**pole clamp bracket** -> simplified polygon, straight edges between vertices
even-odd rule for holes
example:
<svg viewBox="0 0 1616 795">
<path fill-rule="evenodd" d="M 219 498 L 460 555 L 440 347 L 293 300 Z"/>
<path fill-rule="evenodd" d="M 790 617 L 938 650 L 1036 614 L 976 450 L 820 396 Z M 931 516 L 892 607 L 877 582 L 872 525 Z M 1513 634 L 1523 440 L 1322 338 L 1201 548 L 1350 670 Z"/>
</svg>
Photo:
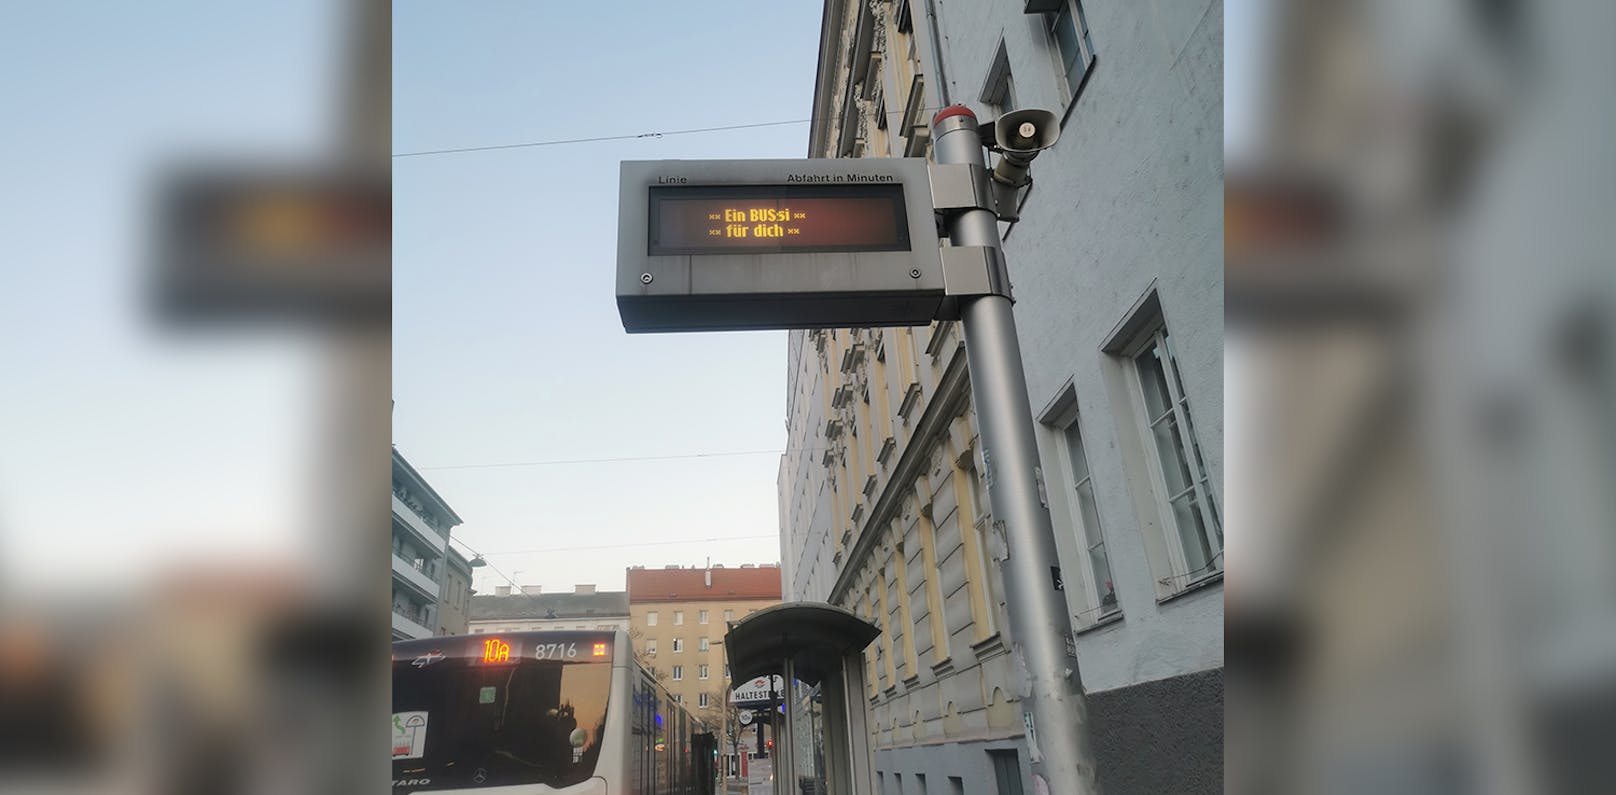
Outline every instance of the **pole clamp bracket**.
<svg viewBox="0 0 1616 795">
<path fill-rule="evenodd" d="M 987 246 L 957 246 L 945 245 L 940 249 L 945 293 L 945 297 L 938 311 L 938 319 L 958 320 L 960 299 L 990 295 L 998 295 L 1013 299 L 1006 262 L 999 248 Z"/>
<path fill-rule="evenodd" d="M 995 210 L 991 178 L 984 165 L 972 163 L 968 164 L 930 164 L 928 168 L 934 212 L 941 218 L 951 217 L 973 209 Z"/>
</svg>

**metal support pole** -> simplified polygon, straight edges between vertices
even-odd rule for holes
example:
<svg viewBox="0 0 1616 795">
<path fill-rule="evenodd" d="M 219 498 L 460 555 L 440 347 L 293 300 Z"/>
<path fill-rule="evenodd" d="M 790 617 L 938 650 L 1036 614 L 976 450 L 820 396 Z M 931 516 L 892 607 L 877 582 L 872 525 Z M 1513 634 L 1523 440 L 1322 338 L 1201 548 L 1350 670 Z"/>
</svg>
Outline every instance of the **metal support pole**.
<svg viewBox="0 0 1616 795">
<path fill-rule="evenodd" d="M 781 795 L 796 795 L 796 753 L 795 738 L 796 728 L 794 724 L 796 708 L 793 684 L 795 677 L 795 667 L 792 659 L 788 657 L 784 660 L 783 671 L 783 684 L 780 701 L 783 708 L 782 730 L 776 742 L 776 747 L 779 752 L 776 756 L 774 771 L 776 782 L 775 792 Z"/>
<path fill-rule="evenodd" d="M 1088 733 L 1086 707 L 1064 598 L 1057 588 L 1059 570 L 1051 520 L 1040 494 L 1040 473 L 1033 423 L 1010 297 L 988 295 L 961 299 L 961 317 L 974 403 L 983 447 L 983 476 L 988 487 L 995 533 L 1002 533 L 1001 570 L 1012 633 L 1012 652 L 1035 793 L 1098 793 L 1096 766 Z M 968 108 L 957 105 L 942 109 L 932 121 L 936 163 L 986 165 L 976 117 Z M 979 207 L 948 218 L 948 236 L 953 245 L 1001 247 L 995 212 Z"/>
</svg>

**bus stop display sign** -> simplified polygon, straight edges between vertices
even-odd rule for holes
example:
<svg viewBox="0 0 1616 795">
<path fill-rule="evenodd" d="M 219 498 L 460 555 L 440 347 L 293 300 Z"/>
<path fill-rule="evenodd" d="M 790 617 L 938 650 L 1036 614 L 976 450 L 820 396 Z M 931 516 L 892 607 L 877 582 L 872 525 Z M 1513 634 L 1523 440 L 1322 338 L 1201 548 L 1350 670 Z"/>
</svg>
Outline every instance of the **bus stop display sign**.
<svg viewBox="0 0 1616 795">
<path fill-rule="evenodd" d="M 622 163 L 616 300 L 628 332 L 659 332 L 902 325 L 924 325 L 933 319 L 945 293 L 926 162 L 918 159 L 824 160 L 632 161 Z"/>
</svg>

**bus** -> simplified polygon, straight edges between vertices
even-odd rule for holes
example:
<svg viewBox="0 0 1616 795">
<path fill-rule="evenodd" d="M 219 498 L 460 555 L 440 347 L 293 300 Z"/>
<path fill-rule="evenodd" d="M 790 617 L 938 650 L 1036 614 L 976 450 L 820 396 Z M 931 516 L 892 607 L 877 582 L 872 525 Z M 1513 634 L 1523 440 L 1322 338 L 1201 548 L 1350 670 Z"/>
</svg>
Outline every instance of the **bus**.
<svg viewBox="0 0 1616 795">
<path fill-rule="evenodd" d="M 392 713 L 393 793 L 475 793 L 479 795 L 713 795 L 716 738 L 636 661 L 627 633 L 620 631 L 543 631 L 454 636 L 398 641 L 393 644 Z"/>
</svg>

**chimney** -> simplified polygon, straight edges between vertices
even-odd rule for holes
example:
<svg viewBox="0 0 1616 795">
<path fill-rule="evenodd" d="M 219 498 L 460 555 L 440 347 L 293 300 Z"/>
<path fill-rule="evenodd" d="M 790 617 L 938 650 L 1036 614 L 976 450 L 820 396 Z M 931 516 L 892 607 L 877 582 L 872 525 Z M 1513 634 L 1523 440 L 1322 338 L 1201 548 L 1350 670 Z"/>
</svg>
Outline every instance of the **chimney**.
<svg viewBox="0 0 1616 795">
<path fill-rule="evenodd" d="M 541 595 L 542 591 L 542 585 L 532 585 L 530 586 L 522 586 L 521 590 L 524 595 Z"/>
<path fill-rule="evenodd" d="M 575 585 L 575 594 L 592 594 L 596 593 L 596 585 L 592 584 L 585 585 L 583 584 Z"/>
<path fill-rule="evenodd" d="M 495 596 L 509 596 L 511 592 L 511 586 L 507 585 L 499 585 L 495 587 Z"/>
</svg>

